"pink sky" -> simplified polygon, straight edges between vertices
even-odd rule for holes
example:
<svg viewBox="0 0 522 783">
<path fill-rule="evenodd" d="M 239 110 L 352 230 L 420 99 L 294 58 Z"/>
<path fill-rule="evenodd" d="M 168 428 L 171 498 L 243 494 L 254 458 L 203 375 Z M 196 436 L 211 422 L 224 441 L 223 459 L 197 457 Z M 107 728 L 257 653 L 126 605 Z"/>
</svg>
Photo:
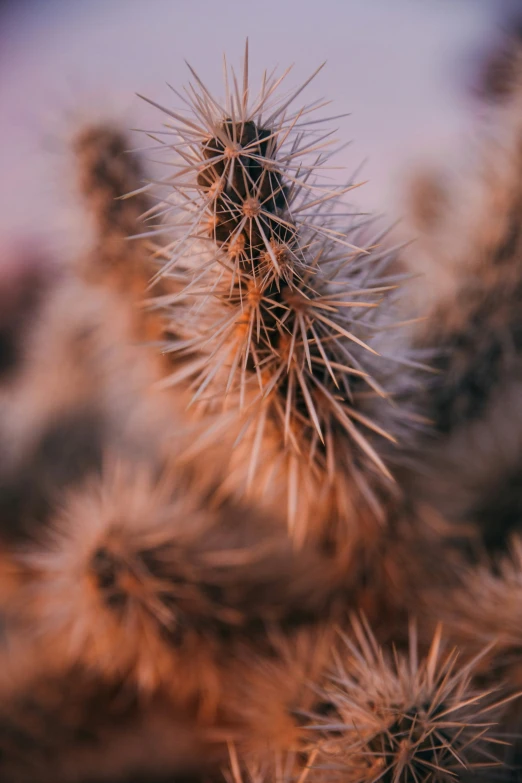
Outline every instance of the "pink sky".
<svg viewBox="0 0 522 783">
<path fill-rule="evenodd" d="M 361 208 L 400 213 L 401 197 L 397 195 L 413 162 L 433 156 L 443 159 L 477 131 L 472 102 L 465 99 L 466 70 L 471 57 L 495 35 L 501 0 L 265 0 L 257 3 L 234 0 L 38 0 L 18 2 L 0 17 L 0 172 L 0 231 L 11 236 L 30 228 L 38 233 L 59 229 L 71 233 L 67 183 L 67 160 L 63 146 L 64 130 L 69 127 L 71 114 L 115 116 L 130 125 L 159 127 L 162 117 L 139 102 L 133 93 L 141 92 L 160 102 L 173 101 L 164 81 L 180 86 L 187 80 L 186 57 L 215 92 L 221 92 L 221 53 L 239 65 L 246 35 L 250 40 L 253 76 L 263 68 L 295 66 L 291 81 L 296 85 L 325 59 L 329 62 L 307 93 L 307 98 L 326 96 L 333 101 L 332 114 L 352 112 L 338 127 L 340 140 L 355 140 L 338 161 L 352 170 L 368 157 L 362 176 L 371 182 L 353 194 Z"/>
</svg>

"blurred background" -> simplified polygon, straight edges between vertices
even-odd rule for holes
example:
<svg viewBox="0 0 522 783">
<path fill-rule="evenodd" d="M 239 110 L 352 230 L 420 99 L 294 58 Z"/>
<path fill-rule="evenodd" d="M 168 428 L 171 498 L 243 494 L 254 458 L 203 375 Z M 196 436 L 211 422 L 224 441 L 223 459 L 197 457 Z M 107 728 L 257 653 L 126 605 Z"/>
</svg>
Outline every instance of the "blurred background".
<svg viewBox="0 0 522 783">
<path fill-rule="evenodd" d="M 324 96 L 334 101 L 329 114 L 352 113 L 339 123 L 338 139 L 353 142 L 342 154 L 338 163 L 352 171 L 365 159 L 361 177 L 370 183 L 354 192 L 352 200 L 363 209 L 385 211 L 393 218 L 401 213 L 403 188 L 409 171 L 420 162 L 447 159 L 478 131 L 482 107 L 474 89 L 478 65 L 498 40 L 503 26 L 516 8 L 505 0 L 265 0 L 35 0 L 14 0 L 0 4 L 0 233 L 9 240 L 27 231 L 79 239 L 82 219 L 74 221 L 66 143 L 68 133 L 81 118 L 112 117 L 131 127 L 157 128 L 163 117 L 134 96 L 136 91 L 173 107 L 175 98 L 164 82 L 181 87 L 189 77 L 184 58 L 192 64 L 210 88 L 220 94 L 222 54 L 239 67 L 246 37 L 250 40 L 253 85 L 264 68 L 295 66 L 289 80 L 295 86 L 326 59 L 327 65 L 307 91 L 307 100 Z"/>
</svg>

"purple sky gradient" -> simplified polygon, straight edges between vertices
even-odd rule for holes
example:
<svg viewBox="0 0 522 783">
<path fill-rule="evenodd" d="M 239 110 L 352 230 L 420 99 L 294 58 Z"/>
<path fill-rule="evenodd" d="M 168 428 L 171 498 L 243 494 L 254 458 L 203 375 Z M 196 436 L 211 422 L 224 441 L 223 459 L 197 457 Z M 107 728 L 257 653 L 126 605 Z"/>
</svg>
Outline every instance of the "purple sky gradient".
<svg viewBox="0 0 522 783">
<path fill-rule="evenodd" d="M 221 57 L 225 51 L 230 62 L 239 66 L 246 36 L 250 39 L 253 84 L 263 68 L 295 66 L 289 82 L 296 85 L 326 59 L 327 66 L 306 93 L 306 100 L 325 96 L 333 101 L 330 114 L 352 113 L 339 124 L 338 139 L 355 141 L 341 156 L 339 163 L 353 170 L 364 158 L 368 159 L 361 176 L 371 182 L 354 193 L 352 200 L 365 209 L 385 210 L 394 217 L 401 210 L 401 187 L 414 162 L 432 157 L 442 159 L 476 131 L 475 106 L 465 93 L 472 58 L 498 34 L 498 23 L 509 4 L 498 0 L 262 0 L 38 0 L 21 2 L 4 7 L 0 20 L 0 232 L 11 237 L 30 229 L 39 233 L 68 226 L 67 158 L 62 144 L 72 116 L 113 116 L 132 126 L 159 127 L 163 117 L 137 100 L 135 91 L 172 106 L 174 97 L 165 86 L 165 80 L 179 87 L 188 79 L 184 59 L 188 59 L 211 89 L 221 94 Z"/>
</svg>

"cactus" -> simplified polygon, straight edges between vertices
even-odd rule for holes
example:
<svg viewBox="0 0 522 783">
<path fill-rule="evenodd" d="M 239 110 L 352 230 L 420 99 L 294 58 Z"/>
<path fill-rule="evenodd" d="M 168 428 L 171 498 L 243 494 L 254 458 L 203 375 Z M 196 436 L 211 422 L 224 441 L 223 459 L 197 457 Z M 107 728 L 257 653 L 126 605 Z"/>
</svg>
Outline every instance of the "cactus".
<svg viewBox="0 0 522 783">
<path fill-rule="evenodd" d="M 316 747 L 315 766 L 323 778 L 363 782 L 376 780 L 439 781 L 455 778 L 464 770 L 479 771 L 501 761 L 495 757 L 495 743 L 502 747 L 502 739 L 495 735 L 495 727 L 509 698 L 494 698 L 494 691 L 477 689 L 472 683 L 474 670 L 487 648 L 470 660 L 460 663 L 458 650 L 443 653 L 440 626 L 436 631 L 425 658 L 420 659 L 415 627 L 411 624 L 408 654 L 381 649 L 366 623 L 354 620 L 354 641 L 344 636 L 343 648 L 337 653 L 332 673 L 321 693 L 322 701 L 329 706 L 329 713 L 316 723 L 307 727 L 309 732 L 318 734 L 309 744 Z"/>
<path fill-rule="evenodd" d="M 166 385 L 188 384 L 191 393 L 190 404 L 201 415 L 234 410 L 236 442 L 251 438 L 246 484 L 257 482 L 267 430 L 273 431 L 287 463 L 289 518 L 294 529 L 297 499 L 308 476 L 337 483 L 340 470 L 372 478 L 376 472 L 392 479 L 373 436 L 393 440 L 393 436 L 366 414 L 363 401 L 368 391 L 386 401 L 387 394 L 379 381 L 379 365 L 366 359 L 378 355 L 372 343 L 388 314 L 380 315 L 397 282 L 387 269 L 392 255 L 370 239 L 367 247 L 358 247 L 364 231 L 371 232 L 371 220 L 355 218 L 341 198 L 358 185 L 352 181 L 345 187 L 333 190 L 326 185 L 323 171 L 334 153 L 330 132 L 322 131 L 324 120 L 314 118 L 315 103 L 294 110 L 293 102 L 315 75 L 293 93 L 276 101 L 282 78 L 264 75 L 259 96 L 251 99 L 247 43 L 242 79 L 225 67 L 225 103 L 218 103 L 192 68 L 193 82 L 183 95 L 175 92 L 186 113 L 153 104 L 167 115 L 166 130 L 154 135 L 163 151 L 174 154 L 174 174 L 161 181 L 171 192 L 164 210 L 170 216 L 167 227 L 151 227 L 145 237 L 174 227 L 178 236 L 165 249 L 166 258 L 155 277 L 177 288 L 173 294 L 158 297 L 152 305 L 162 309 L 173 336 L 166 335 L 165 349 L 175 366 Z"/>
<path fill-rule="evenodd" d="M 223 779 L 235 783 L 336 783 L 494 780 L 519 769 L 518 723 L 520 555 L 518 488 L 519 445 L 520 137 L 516 54 L 508 71 L 509 90 L 495 92 L 508 152 L 489 146 L 479 199 L 461 199 L 439 179 L 421 178 L 414 218 L 424 233 L 415 250 L 446 270 L 449 283 L 435 303 L 425 302 L 422 322 L 401 283 L 407 275 L 407 250 L 395 247 L 375 219 L 356 214 L 343 202 L 357 178 L 332 191 L 325 177 L 336 147 L 315 103 L 293 108 L 308 83 L 278 98 L 284 76 L 264 75 L 259 96 L 251 96 L 247 46 L 242 76 L 226 69 L 224 104 L 212 96 L 195 71 L 176 111 L 153 104 L 168 117 L 163 131 L 151 132 L 155 151 L 168 156 L 167 175 L 150 183 L 142 156 L 128 150 L 127 134 L 111 123 L 82 127 L 73 142 L 78 184 L 96 233 L 92 250 L 65 267 L 38 265 L 30 255 L 0 279 L 0 696 L 0 778 L 8 783 L 67 783 Z M 446 205 L 468 203 L 469 214 Z"/>
</svg>

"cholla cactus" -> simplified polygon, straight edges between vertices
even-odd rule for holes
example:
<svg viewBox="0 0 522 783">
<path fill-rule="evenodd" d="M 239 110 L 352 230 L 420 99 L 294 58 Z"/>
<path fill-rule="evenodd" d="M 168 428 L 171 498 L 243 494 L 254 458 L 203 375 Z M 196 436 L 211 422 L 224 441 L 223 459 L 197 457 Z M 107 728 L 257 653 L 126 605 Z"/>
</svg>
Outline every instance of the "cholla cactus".
<svg viewBox="0 0 522 783">
<path fill-rule="evenodd" d="M 422 287 L 422 306 L 425 317 L 413 338 L 417 346 L 437 348 L 431 364 L 438 372 L 426 377 L 426 383 L 402 399 L 406 407 L 415 401 L 419 412 L 431 420 L 433 425 L 420 453 L 414 454 L 415 496 L 437 508 L 454 527 L 480 529 L 482 544 L 491 550 L 503 549 L 511 534 L 519 529 L 521 502 L 518 477 L 521 462 L 520 421 L 521 322 L 520 299 L 522 290 L 521 239 L 521 106 L 522 85 L 520 38 L 510 41 L 502 57 L 503 66 L 494 79 L 502 78 L 504 89 L 497 85 L 495 106 L 490 115 L 486 138 L 472 150 L 471 165 L 464 174 L 441 170 L 426 178 L 414 214 L 417 229 L 421 230 L 420 241 L 415 244 L 415 264 L 425 268 L 431 285 Z M 419 457 L 424 467 L 418 471 Z"/>
<path fill-rule="evenodd" d="M 511 541 L 510 551 L 502 556 L 494 558 L 485 558 L 477 564 L 462 571 L 459 584 L 451 592 L 451 599 L 443 591 L 439 596 L 439 613 L 456 638 L 468 645 L 474 644 L 496 643 L 497 648 L 505 650 L 519 650 L 522 643 L 522 592 L 522 542 L 518 536 Z"/>
<path fill-rule="evenodd" d="M 210 94 L 195 72 L 177 111 L 166 108 L 167 126 L 152 136 L 169 158 L 169 174 L 159 183 L 145 184 L 146 168 L 117 126 L 83 127 L 73 141 L 80 184 L 96 233 L 92 251 L 66 268 L 37 266 L 32 259 L 0 284 L 0 620 L 0 778 L 8 783 L 55 783 L 196 780 L 223 774 L 233 783 L 274 781 L 424 783 L 446 779 L 493 779 L 518 718 L 507 706 L 518 689 L 520 552 L 502 565 L 473 566 L 480 544 L 501 549 L 519 522 L 519 293 L 520 116 L 516 70 L 501 118 L 510 132 L 512 158 L 495 151 L 482 197 L 444 217 L 445 190 L 429 180 L 417 212 L 427 233 L 416 247 L 448 271 L 448 285 L 420 328 L 397 284 L 404 278 L 403 257 L 374 222 L 342 205 L 356 181 L 331 191 L 323 175 L 335 150 L 314 105 L 292 108 L 305 86 L 278 99 L 282 79 L 265 74 L 258 97 L 250 94 L 247 50 L 242 78 L 227 70 L 223 104 Z M 438 619 L 459 651 L 444 652 Z M 348 620 L 353 611 L 366 613 L 370 624 Z M 454 254 L 470 260 L 454 269 Z"/>
<path fill-rule="evenodd" d="M 166 259 L 155 277 L 178 289 L 152 303 L 165 310 L 169 332 L 164 346 L 175 366 L 166 383 L 173 386 L 187 382 L 191 391 L 190 405 L 205 414 L 227 411 L 222 428 L 230 431 L 232 410 L 235 442 L 249 441 L 245 484 L 261 483 L 268 439 L 276 440 L 287 478 L 287 501 L 291 526 L 295 528 L 300 495 L 306 492 L 307 481 L 338 483 L 340 471 L 360 477 L 377 472 L 392 478 L 371 435 L 394 440 L 378 421 L 366 416 L 363 401 L 367 390 L 385 400 L 387 393 L 379 381 L 379 365 L 366 357 L 375 357 L 374 335 L 391 315 L 376 317 L 375 312 L 397 286 L 389 270 L 390 251 L 376 248 L 378 234 L 363 248 L 359 244 L 372 221 L 356 219 L 340 198 L 357 184 L 331 191 L 320 175 L 332 155 L 330 133 L 321 131 L 323 120 L 314 118 L 315 103 L 295 110 L 292 104 L 310 80 L 291 95 L 275 100 L 283 78 L 264 75 L 260 95 L 251 100 L 247 47 L 242 79 L 225 69 L 225 103 L 216 100 L 191 68 L 194 81 L 182 96 L 174 90 L 185 111 L 158 107 L 169 117 L 165 131 L 156 134 L 162 150 L 176 154 L 174 173 L 161 183 L 172 191 L 160 212 L 170 215 L 169 232 L 177 228 L 178 237 L 165 248 Z M 154 235 L 164 230 L 159 226 L 144 235 Z"/>
<path fill-rule="evenodd" d="M 419 660 L 418 644 L 414 627 L 410 628 L 409 654 L 381 650 L 367 625 L 354 621 L 355 643 L 347 637 L 336 655 L 331 676 L 321 693 L 322 701 L 329 706 L 328 714 L 307 729 L 319 736 L 310 743 L 316 746 L 315 766 L 320 779 L 350 781 L 361 783 L 373 781 L 438 781 L 459 778 L 463 772 L 501 765 L 495 754 L 495 743 L 502 747 L 502 741 L 493 731 L 509 698 L 493 698 L 492 691 L 476 689 L 472 684 L 473 673 L 482 655 L 461 664 L 457 650 L 443 653 L 440 626 L 425 657 Z"/>
</svg>

